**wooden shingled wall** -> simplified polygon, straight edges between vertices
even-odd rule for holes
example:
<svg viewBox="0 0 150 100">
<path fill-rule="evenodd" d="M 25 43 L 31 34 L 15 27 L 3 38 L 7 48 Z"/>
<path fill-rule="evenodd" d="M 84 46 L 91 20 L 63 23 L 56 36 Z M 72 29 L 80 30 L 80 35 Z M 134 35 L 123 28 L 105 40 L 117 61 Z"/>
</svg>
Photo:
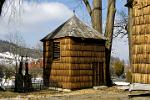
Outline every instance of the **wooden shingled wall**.
<svg viewBox="0 0 150 100">
<path fill-rule="evenodd" d="M 133 70 L 132 77 L 132 82 L 145 83 L 150 83 L 150 0 L 134 0 L 133 5 L 132 18 L 133 23 L 132 28 L 132 72 Z"/>
<path fill-rule="evenodd" d="M 44 75 L 49 75 L 49 80 L 54 82 L 57 83 L 58 87 L 69 89 L 75 89 L 88 88 L 93 86 L 93 74 L 92 62 L 101 62 L 99 63 L 103 65 L 99 65 L 100 67 L 104 67 L 103 63 L 105 62 L 105 48 L 104 43 L 100 46 L 101 45 L 87 43 L 77 42 L 68 37 L 64 38 L 62 38 L 54 40 L 55 41 L 59 41 L 60 43 L 60 59 L 56 60 L 53 60 L 52 55 L 53 57 L 52 41 L 47 41 L 47 43 L 45 43 L 49 45 L 45 45 L 45 53 L 44 51 L 45 59 L 45 67 L 47 67 L 47 74 Z M 103 72 L 103 75 L 100 75 L 96 77 L 99 79 L 99 84 L 103 84 L 104 83 L 104 79 L 105 77 Z M 99 67 L 99 73 L 102 73 L 100 69 Z"/>
</svg>

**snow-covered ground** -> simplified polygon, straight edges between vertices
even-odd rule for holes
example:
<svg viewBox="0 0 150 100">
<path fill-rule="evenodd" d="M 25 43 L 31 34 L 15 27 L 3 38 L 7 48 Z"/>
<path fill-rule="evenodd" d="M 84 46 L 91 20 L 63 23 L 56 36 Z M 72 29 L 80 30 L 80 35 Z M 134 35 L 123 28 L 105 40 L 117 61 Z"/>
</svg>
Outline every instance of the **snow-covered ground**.
<svg viewBox="0 0 150 100">
<path fill-rule="evenodd" d="M 0 82 L 0 87 L 2 87 L 4 89 L 8 88 L 12 88 L 15 87 L 15 79 L 9 79 L 5 80 L 3 77 L 2 82 Z M 43 83 L 43 78 L 41 77 L 36 77 L 38 78 L 34 78 L 30 79 L 32 80 L 32 83 L 39 83 L 39 84 Z"/>
<path fill-rule="evenodd" d="M 131 84 L 128 82 L 114 82 L 115 85 L 122 86 L 127 86 Z"/>
<path fill-rule="evenodd" d="M 43 82 L 43 78 L 41 77 L 36 77 L 38 78 L 34 78 L 30 79 L 32 80 L 32 83 L 39 83 Z"/>
<path fill-rule="evenodd" d="M 3 78 L 1 82 L 0 83 L 0 87 L 5 90 L 8 89 L 16 87 L 15 86 L 15 79 L 7 79 L 7 80 Z"/>
</svg>

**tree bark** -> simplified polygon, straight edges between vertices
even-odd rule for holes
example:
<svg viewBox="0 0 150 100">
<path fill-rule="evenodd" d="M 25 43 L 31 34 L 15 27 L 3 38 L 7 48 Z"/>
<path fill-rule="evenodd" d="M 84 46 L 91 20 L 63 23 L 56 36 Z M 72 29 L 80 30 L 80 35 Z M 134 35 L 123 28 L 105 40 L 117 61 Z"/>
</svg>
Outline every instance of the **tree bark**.
<svg viewBox="0 0 150 100">
<path fill-rule="evenodd" d="M 106 46 L 109 50 L 111 50 L 112 44 L 113 35 L 114 23 L 115 18 L 116 8 L 115 6 L 116 0 L 108 0 L 108 5 L 107 18 L 106 22 L 107 21 L 106 23 L 105 34 L 105 35 L 108 39 Z"/>
<path fill-rule="evenodd" d="M 133 25 L 132 20 L 132 7 L 128 7 L 128 28 L 127 26 L 128 38 L 129 50 L 129 54 L 130 66 L 132 66 L 132 45 L 131 47 L 132 42 L 131 38 L 132 36 L 132 32 L 131 34 L 132 30 L 132 23 Z M 128 1 L 130 0 L 126 0 Z"/>
<path fill-rule="evenodd" d="M 111 53 L 112 43 L 113 35 L 114 23 L 116 10 L 115 6 L 116 0 L 108 0 L 108 5 L 107 20 L 106 25 L 105 36 L 109 39 L 106 42 L 106 52 L 105 57 L 106 55 L 106 61 L 104 65 L 105 65 L 104 72 L 105 73 L 104 77 L 105 81 L 104 84 L 107 85 L 111 85 L 112 82 L 111 81 L 110 73 L 109 69 L 110 61 Z M 88 0 L 83 0 L 85 5 L 86 5 L 87 11 L 88 9 L 89 14 L 91 17 L 93 28 L 100 32 L 101 34 L 102 32 L 102 0 L 93 0 L 93 8 L 94 6 L 93 11 Z"/>
<path fill-rule="evenodd" d="M 84 3 L 90 16 L 91 16 L 91 19 L 93 28 L 102 34 L 102 0 L 93 0 L 93 10 L 88 0 L 83 0 Z"/>
<path fill-rule="evenodd" d="M 5 0 L 0 0 L 0 15 L 1 17 L 2 10 Z"/>
<path fill-rule="evenodd" d="M 111 56 L 112 44 L 113 37 L 114 23 L 116 10 L 115 3 L 116 5 L 116 0 L 108 0 L 108 1 L 107 16 L 105 32 L 105 38 L 106 36 L 108 40 L 106 42 L 106 55 L 105 53 L 106 59 L 106 69 L 105 67 L 106 71 L 105 73 L 106 75 L 106 83 L 107 85 L 111 85 L 112 81 L 111 83 L 110 71 L 109 73 L 110 61 Z"/>
<path fill-rule="evenodd" d="M 102 34 L 102 0 L 93 0 L 93 10 L 92 23 L 94 29 L 95 29 Z"/>
</svg>

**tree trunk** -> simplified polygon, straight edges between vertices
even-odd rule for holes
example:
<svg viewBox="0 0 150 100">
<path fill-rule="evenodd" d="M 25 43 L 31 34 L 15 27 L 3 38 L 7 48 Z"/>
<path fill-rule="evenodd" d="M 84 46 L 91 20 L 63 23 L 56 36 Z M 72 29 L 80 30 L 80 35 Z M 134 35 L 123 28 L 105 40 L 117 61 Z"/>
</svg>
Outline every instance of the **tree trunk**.
<svg viewBox="0 0 150 100">
<path fill-rule="evenodd" d="M 102 0 L 93 0 L 93 10 L 88 0 L 83 0 L 83 1 L 86 6 L 88 12 L 91 17 L 92 24 L 93 28 L 102 34 Z"/>
<path fill-rule="evenodd" d="M 102 0 L 93 0 L 93 8 L 94 6 L 92 13 L 92 19 L 91 17 L 92 21 L 93 28 L 102 34 Z"/>
<path fill-rule="evenodd" d="M 132 47 L 131 45 L 132 43 L 131 39 L 132 35 L 132 32 L 131 34 L 132 28 L 132 8 L 130 7 L 128 7 L 128 28 L 127 26 L 128 38 L 129 50 L 129 54 L 130 66 L 132 66 L 132 49 L 131 51 Z M 128 1 L 130 0 L 126 0 Z"/>
<path fill-rule="evenodd" d="M 0 16 L 1 16 L 3 5 L 5 1 L 6 0 L 0 0 Z"/>
<path fill-rule="evenodd" d="M 106 57 L 105 68 L 103 69 L 105 69 L 104 73 L 105 73 L 104 77 L 105 81 L 104 84 L 106 85 L 110 85 L 112 82 L 111 81 L 109 67 L 110 63 L 111 51 L 112 44 L 113 34 L 114 25 L 115 15 L 116 10 L 115 6 L 116 0 L 108 0 L 108 5 L 107 20 L 106 26 L 105 35 L 108 39 L 106 43 L 106 55 L 105 53 Z M 93 0 L 93 8 L 94 6 L 93 11 L 88 0 L 83 0 L 84 4 L 85 4 L 90 16 L 91 16 L 92 24 L 94 29 L 95 29 L 101 33 L 102 33 L 102 0 Z"/>
<path fill-rule="evenodd" d="M 106 71 L 105 70 L 106 77 L 106 83 L 107 85 L 111 85 L 112 81 L 111 83 L 110 71 L 109 73 L 110 62 L 111 54 L 112 44 L 113 36 L 114 22 L 115 18 L 116 8 L 115 6 L 116 0 L 108 0 L 108 6 L 107 11 L 108 9 L 107 14 L 107 18 L 106 22 L 107 20 L 106 24 L 105 35 L 106 36 L 108 40 L 106 42 L 106 69 L 105 67 Z"/>
</svg>

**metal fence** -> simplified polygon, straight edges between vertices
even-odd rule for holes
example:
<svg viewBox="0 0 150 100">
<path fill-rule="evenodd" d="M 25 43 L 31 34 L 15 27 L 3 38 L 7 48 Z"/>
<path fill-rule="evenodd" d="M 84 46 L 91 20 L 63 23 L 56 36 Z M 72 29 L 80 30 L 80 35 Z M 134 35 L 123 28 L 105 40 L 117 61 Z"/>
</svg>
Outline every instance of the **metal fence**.
<svg viewBox="0 0 150 100">
<path fill-rule="evenodd" d="M 32 82 L 32 87 L 34 91 L 45 89 L 43 83 L 42 79 L 41 81 L 35 81 L 37 80 L 33 81 Z"/>
</svg>

